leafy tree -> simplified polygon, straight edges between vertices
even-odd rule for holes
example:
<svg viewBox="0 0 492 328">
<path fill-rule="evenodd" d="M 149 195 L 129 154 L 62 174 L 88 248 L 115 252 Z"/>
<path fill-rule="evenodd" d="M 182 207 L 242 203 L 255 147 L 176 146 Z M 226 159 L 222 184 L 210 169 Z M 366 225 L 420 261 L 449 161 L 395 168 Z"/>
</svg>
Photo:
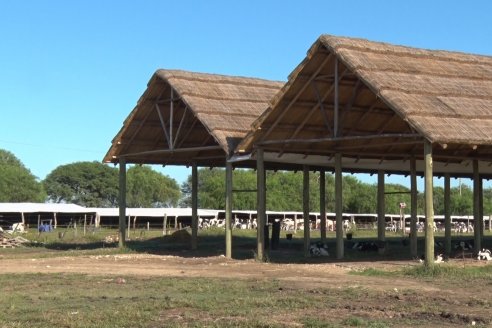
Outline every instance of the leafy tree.
<svg viewBox="0 0 492 328">
<path fill-rule="evenodd" d="M 136 165 L 128 169 L 127 176 L 127 207 L 175 207 L 177 204 L 180 197 L 180 191 L 177 182 L 167 176 L 153 170 L 148 166 L 140 166 Z"/>
<path fill-rule="evenodd" d="M 37 181 L 36 177 L 31 173 L 15 155 L 8 151 L 0 149 L 0 202 L 43 202 L 46 198 L 46 194 L 41 183 Z"/>
<path fill-rule="evenodd" d="M 95 207 L 113 207 L 118 205 L 118 173 L 117 169 L 95 161 L 93 162 L 78 162 L 59 166 L 49 174 L 43 182 L 50 200 L 57 203 L 74 203 L 82 206 Z"/>
</svg>

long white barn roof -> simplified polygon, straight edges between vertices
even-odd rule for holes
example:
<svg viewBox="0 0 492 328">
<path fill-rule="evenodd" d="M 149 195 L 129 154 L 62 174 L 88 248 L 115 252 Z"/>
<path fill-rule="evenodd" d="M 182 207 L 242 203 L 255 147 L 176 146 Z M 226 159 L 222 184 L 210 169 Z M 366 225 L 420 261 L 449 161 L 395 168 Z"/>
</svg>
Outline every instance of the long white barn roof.
<svg viewBox="0 0 492 328">
<path fill-rule="evenodd" d="M 78 205 L 72 204 L 46 203 L 0 203 L 0 213 L 87 213 L 91 212 L 84 207 Z"/>
</svg>

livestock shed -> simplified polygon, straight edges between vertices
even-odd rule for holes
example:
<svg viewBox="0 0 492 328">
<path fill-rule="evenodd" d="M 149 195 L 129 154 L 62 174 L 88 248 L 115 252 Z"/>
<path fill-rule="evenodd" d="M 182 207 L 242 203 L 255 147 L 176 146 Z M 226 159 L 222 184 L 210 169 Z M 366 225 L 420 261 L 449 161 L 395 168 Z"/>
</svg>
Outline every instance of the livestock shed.
<svg viewBox="0 0 492 328">
<path fill-rule="evenodd" d="M 73 221 L 81 219 L 85 217 L 91 219 L 96 220 L 96 212 L 78 205 L 72 204 L 46 203 L 0 203 L 0 227 L 5 228 L 9 228 L 12 224 L 22 222 L 28 227 L 31 226 L 39 226 L 42 221 L 50 222 L 55 229 L 58 225 L 66 225 Z"/>
<path fill-rule="evenodd" d="M 145 91 L 113 140 L 112 145 L 104 158 L 104 163 L 119 163 L 120 171 L 120 245 L 124 245 L 125 224 L 126 163 L 142 164 L 183 165 L 192 166 L 192 229 L 191 248 L 195 249 L 197 245 L 198 220 L 197 211 L 197 166 L 216 167 L 225 167 L 227 158 L 231 155 L 237 144 L 249 130 L 252 122 L 268 107 L 268 102 L 280 89 L 284 83 L 260 79 L 160 69 L 155 72 L 149 82 Z M 230 257 L 231 231 L 230 225 L 232 208 L 227 208 L 226 229 L 226 255 Z"/>
<path fill-rule="evenodd" d="M 126 215 L 128 222 L 130 222 L 134 229 L 138 226 L 147 226 L 153 228 L 161 228 L 165 220 L 169 225 L 176 229 L 180 224 L 182 227 L 191 226 L 192 210 L 191 208 L 126 208 Z M 100 226 L 119 227 L 119 208 L 88 208 L 88 210 L 95 212 L 100 218 Z M 219 210 L 197 209 L 197 216 L 200 218 L 207 218 L 205 219 L 217 218 L 219 214 Z"/>
<path fill-rule="evenodd" d="M 305 177 L 312 169 L 327 170 L 335 171 L 337 228 L 341 227 L 342 213 L 341 191 L 342 187 L 341 171 L 378 173 L 378 239 L 384 243 L 384 173 L 410 175 L 412 195 L 411 212 L 411 253 L 417 256 L 416 229 L 416 174 L 425 175 L 426 213 L 426 264 L 433 262 L 433 198 L 432 194 L 433 176 L 445 176 L 446 228 L 446 248 L 448 255 L 450 248 L 450 177 L 473 177 L 474 203 L 474 218 L 482 217 L 482 179 L 492 176 L 492 57 L 455 52 L 419 49 L 353 38 L 321 35 L 307 52 L 307 56 L 289 76 L 288 82 L 274 98 L 269 107 L 253 124 L 251 130 L 235 150 L 238 161 L 246 156 L 257 159 L 259 190 L 264 190 L 264 164 L 271 162 L 304 165 Z M 475 251 L 481 248 L 482 230 L 477 219 L 475 223 Z M 343 232 L 337 229 L 337 258 L 343 258 Z M 264 221 L 265 201 L 263 196 L 258 198 L 259 226 Z M 308 255 L 309 232 L 305 236 L 305 250 Z M 308 204 L 309 194 L 305 193 L 305 204 Z M 260 252 L 262 240 L 260 235 L 258 246 Z M 324 190 L 323 177 L 320 188 Z"/>
</svg>

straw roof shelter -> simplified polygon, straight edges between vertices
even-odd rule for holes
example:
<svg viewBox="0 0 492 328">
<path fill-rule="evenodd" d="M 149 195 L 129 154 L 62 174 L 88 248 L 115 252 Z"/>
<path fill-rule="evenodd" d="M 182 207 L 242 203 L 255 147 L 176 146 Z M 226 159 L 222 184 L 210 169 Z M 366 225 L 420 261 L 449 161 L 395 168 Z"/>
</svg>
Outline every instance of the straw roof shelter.
<svg viewBox="0 0 492 328">
<path fill-rule="evenodd" d="M 481 234 L 480 217 L 483 210 L 481 177 L 492 177 L 492 57 L 445 51 L 425 50 L 376 42 L 360 39 L 322 35 L 310 48 L 306 57 L 290 75 L 287 83 L 272 101 L 271 106 L 254 122 L 250 131 L 236 149 L 237 158 L 244 158 L 246 153 L 256 157 L 258 165 L 258 192 L 264 193 L 264 168 L 267 162 L 304 165 L 304 205 L 309 203 L 308 176 L 310 169 L 335 169 L 335 194 L 342 195 L 342 171 L 378 173 L 378 240 L 384 243 L 384 172 L 411 174 L 412 214 L 412 254 L 417 256 L 416 223 L 417 192 L 416 187 L 416 172 L 425 173 L 426 233 L 426 264 L 433 264 L 433 212 L 432 179 L 434 174 L 445 175 L 445 202 L 449 204 L 449 175 L 474 177 L 475 249 L 480 249 Z M 337 258 L 343 258 L 342 203 L 341 196 L 336 198 L 337 226 Z M 259 226 L 264 222 L 265 195 L 258 197 Z M 446 253 L 450 248 L 450 214 L 446 214 Z M 309 231 L 305 230 L 305 253 L 309 257 Z M 259 234 L 258 249 L 260 253 L 264 237 Z M 320 190 L 324 190 L 324 177 L 320 183 Z M 309 213 L 309 207 L 305 205 L 304 212 Z"/>
<path fill-rule="evenodd" d="M 120 169 L 119 183 L 120 187 L 119 212 L 119 246 L 125 246 L 126 214 L 126 163 L 173 165 L 192 165 L 192 228 L 191 249 L 197 249 L 198 213 L 198 187 L 197 166 L 228 166 L 228 171 L 232 168 L 226 162 L 238 143 L 248 131 L 252 122 L 267 108 L 268 102 L 280 89 L 283 83 L 259 79 L 161 69 L 156 71 L 150 80 L 146 90 L 114 139 L 111 147 L 104 158 L 106 163 L 119 163 Z M 226 251 L 228 257 L 231 253 L 231 207 L 227 207 L 226 223 Z"/>
<path fill-rule="evenodd" d="M 155 72 L 149 82 L 147 88 L 113 140 L 112 145 L 104 158 L 104 162 L 118 163 L 119 158 L 124 157 L 127 163 L 149 164 L 190 165 L 194 163 L 206 166 L 224 166 L 226 157 L 249 130 L 251 123 L 268 107 L 268 102 L 279 90 L 284 83 L 259 79 L 189 72 L 185 71 L 160 69 Z"/>
<path fill-rule="evenodd" d="M 305 163 L 315 166 L 333 166 L 333 154 L 339 152 L 343 153 L 343 166 L 345 170 L 373 172 L 382 169 L 391 172 L 408 172 L 410 157 L 423 158 L 423 141 L 428 140 L 433 146 L 434 172 L 458 175 L 472 175 L 470 160 L 479 159 L 481 173 L 491 177 L 492 171 L 492 57 L 444 51 L 425 50 L 351 38 L 322 35 L 310 48 L 305 59 L 290 75 L 288 81 L 269 107 L 253 125 L 252 129 L 236 149 L 238 154 L 252 152 L 255 146 L 261 146 L 265 152 L 265 161 L 279 161 Z M 335 109 L 335 87 L 338 87 L 338 113 Z M 422 161 L 417 161 L 417 170 L 423 171 Z M 339 64 L 335 72 L 335 61 Z"/>
</svg>

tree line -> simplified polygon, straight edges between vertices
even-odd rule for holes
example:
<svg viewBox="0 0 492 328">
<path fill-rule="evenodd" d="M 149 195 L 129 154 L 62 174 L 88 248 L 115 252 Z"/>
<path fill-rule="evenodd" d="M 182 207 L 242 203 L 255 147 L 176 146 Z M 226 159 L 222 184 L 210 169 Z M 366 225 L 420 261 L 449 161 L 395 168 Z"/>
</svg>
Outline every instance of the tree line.
<svg viewBox="0 0 492 328">
<path fill-rule="evenodd" d="M 266 186 L 267 210 L 276 211 L 302 211 L 303 172 L 281 171 L 266 171 Z M 343 212 L 350 213 L 377 213 L 377 184 L 364 183 L 352 175 L 343 175 Z M 203 168 L 198 170 L 198 202 L 200 208 L 225 209 L 225 170 L 218 168 Z M 233 173 L 233 208 L 237 210 L 250 210 L 256 208 L 256 174 L 255 170 L 236 169 Z M 409 213 L 411 200 L 410 191 L 408 187 L 398 184 L 385 183 L 385 213 L 397 214 L 400 212 L 400 203 L 407 203 L 406 213 Z M 452 215 L 471 215 L 473 211 L 473 192 L 469 186 L 461 183 L 461 187 L 451 187 L 450 199 L 451 198 L 450 206 Z M 311 211 L 320 211 L 319 172 L 310 172 L 309 179 L 309 206 Z M 325 178 L 326 183 L 325 196 L 326 211 L 335 212 L 335 200 L 334 175 L 326 173 Z M 444 214 L 444 187 L 434 186 L 434 213 L 438 215 Z M 183 198 L 181 202 L 183 206 L 191 207 L 191 175 L 182 185 Z M 484 213 L 492 213 L 492 188 L 486 188 L 483 193 Z M 417 193 L 417 213 L 422 216 L 425 212 L 425 202 L 423 193 Z"/>
<path fill-rule="evenodd" d="M 79 162 L 58 166 L 40 182 L 23 163 L 10 152 L 0 149 L 0 202 L 41 202 L 72 203 L 89 207 L 118 207 L 118 169 L 99 162 Z M 191 175 L 180 187 L 175 180 L 154 170 L 150 166 L 133 165 L 127 171 L 127 207 L 191 207 Z M 303 172 L 279 171 L 267 171 L 267 209 L 274 211 L 302 211 Z M 377 185 L 362 182 L 354 176 L 343 175 L 343 211 L 351 213 L 376 213 L 377 199 Z M 199 168 L 198 173 L 198 200 L 200 208 L 225 209 L 225 170 L 218 168 Z M 239 210 L 250 210 L 256 208 L 256 172 L 252 170 L 236 169 L 233 173 L 234 192 L 233 197 L 233 208 Z M 473 211 L 473 192 L 469 186 L 463 184 L 451 189 L 451 211 L 453 215 L 470 215 Z M 397 184 L 385 184 L 385 213 L 399 213 L 399 204 L 403 202 L 410 206 L 410 188 Z M 319 172 L 310 172 L 310 211 L 319 211 Z M 326 203 L 327 212 L 334 212 L 335 196 L 333 175 L 326 173 Z M 434 187 L 434 214 L 444 214 L 444 191 L 442 187 Z M 484 214 L 492 213 L 492 188 L 485 188 L 484 193 Z M 418 214 L 424 214 L 424 194 L 418 193 Z"/>
</svg>

